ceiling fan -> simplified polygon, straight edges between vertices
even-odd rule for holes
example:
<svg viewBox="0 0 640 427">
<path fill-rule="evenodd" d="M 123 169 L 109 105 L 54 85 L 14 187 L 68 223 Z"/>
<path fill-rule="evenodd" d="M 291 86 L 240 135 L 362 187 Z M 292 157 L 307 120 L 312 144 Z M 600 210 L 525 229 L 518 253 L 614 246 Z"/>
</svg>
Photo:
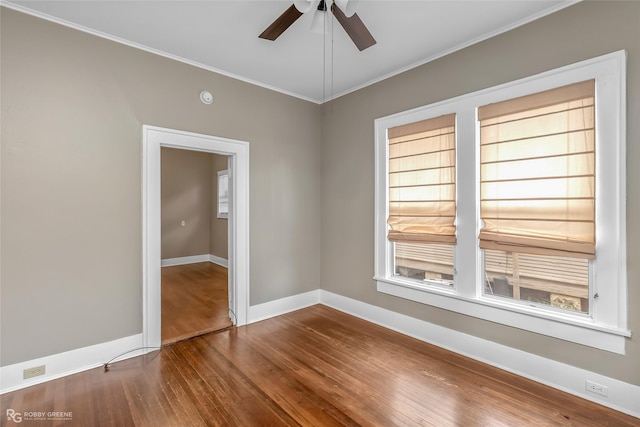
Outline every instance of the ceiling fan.
<svg viewBox="0 0 640 427">
<path fill-rule="evenodd" d="M 354 10 L 355 0 L 341 0 L 297 0 L 286 10 L 268 27 L 258 36 L 260 38 L 274 41 L 286 30 L 301 16 L 312 9 L 316 4 L 317 6 L 312 27 L 317 27 L 319 21 L 320 29 L 323 30 L 323 25 L 322 20 L 327 10 L 327 3 L 330 3 L 330 9 L 333 14 L 357 47 L 361 51 L 375 44 L 376 41 L 366 27 Z"/>
</svg>

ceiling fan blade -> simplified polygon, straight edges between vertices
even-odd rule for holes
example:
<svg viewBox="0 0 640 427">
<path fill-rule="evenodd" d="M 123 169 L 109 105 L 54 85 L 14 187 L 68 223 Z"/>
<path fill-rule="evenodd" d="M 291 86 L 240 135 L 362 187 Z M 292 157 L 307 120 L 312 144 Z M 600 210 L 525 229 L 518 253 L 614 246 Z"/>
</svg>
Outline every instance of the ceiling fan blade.
<svg viewBox="0 0 640 427">
<path fill-rule="evenodd" d="M 284 12 L 268 27 L 259 35 L 259 38 L 267 39 L 272 41 L 276 39 L 298 19 L 303 14 L 294 6 L 296 5 L 292 5 Z"/>
<path fill-rule="evenodd" d="M 332 4 L 331 10 L 338 21 L 350 37 L 358 49 L 362 51 L 375 44 L 376 44 L 376 41 L 366 27 L 357 14 L 355 12 L 351 17 L 347 17 L 341 9 L 334 4 Z"/>
</svg>

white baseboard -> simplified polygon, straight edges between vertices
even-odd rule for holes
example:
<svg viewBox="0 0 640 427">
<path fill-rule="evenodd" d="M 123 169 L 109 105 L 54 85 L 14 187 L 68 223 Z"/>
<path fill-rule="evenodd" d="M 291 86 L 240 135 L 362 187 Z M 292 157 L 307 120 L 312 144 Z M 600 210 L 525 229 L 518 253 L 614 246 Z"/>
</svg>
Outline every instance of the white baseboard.
<svg viewBox="0 0 640 427">
<path fill-rule="evenodd" d="M 320 303 L 320 290 L 315 290 L 300 294 L 299 294 L 273 301 L 249 307 L 247 323 L 253 323 L 300 309 Z"/>
<path fill-rule="evenodd" d="M 208 261 L 215 264 L 228 268 L 228 259 L 223 258 L 210 254 L 208 256 Z"/>
<path fill-rule="evenodd" d="M 321 291 L 320 303 L 379 325 L 466 356 L 535 381 L 611 408 L 624 413 L 640 418 L 640 387 L 599 374 L 522 351 L 420 320 L 401 314 L 326 291 Z M 608 387 L 608 397 L 603 397 L 585 390 L 585 383 L 588 380 Z"/>
<path fill-rule="evenodd" d="M 170 266 L 183 265 L 202 262 L 209 262 L 209 254 L 204 254 L 200 255 L 182 257 L 163 259 L 161 261 L 161 267 Z"/>
<path fill-rule="evenodd" d="M 6 366 L 0 368 L 0 394 L 6 393 L 59 378 L 87 370 L 102 366 L 111 359 L 128 351 L 142 347 L 143 340 L 142 333 L 132 336 L 48 356 Z M 45 365 L 45 374 L 40 376 L 27 379 L 23 379 L 23 370 L 36 367 Z M 144 350 L 137 350 L 126 354 L 116 360 L 118 361 L 137 356 L 149 352 Z"/>
<path fill-rule="evenodd" d="M 228 260 L 211 254 L 201 254 L 203 255 L 198 255 L 182 257 L 163 259 L 161 261 L 161 267 L 169 266 L 184 265 L 195 263 L 206 262 L 210 262 L 224 267 L 228 267 Z"/>
</svg>

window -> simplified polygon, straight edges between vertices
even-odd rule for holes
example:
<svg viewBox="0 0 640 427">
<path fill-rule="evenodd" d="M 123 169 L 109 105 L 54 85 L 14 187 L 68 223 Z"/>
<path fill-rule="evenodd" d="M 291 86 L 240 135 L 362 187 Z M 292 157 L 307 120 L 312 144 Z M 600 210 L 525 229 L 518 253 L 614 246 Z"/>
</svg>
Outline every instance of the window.
<svg viewBox="0 0 640 427">
<path fill-rule="evenodd" d="M 394 243 L 394 274 L 401 276 L 414 278 L 435 284 L 453 285 L 453 251 L 451 245 L 455 244 L 455 115 L 452 114 L 388 129 L 388 190 L 388 240 Z"/>
<path fill-rule="evenodd" d="M 532 77 L 376 120 L 375 278 L 378 291 L 503 324 L 618 353 L 624 353 L 625 337 L 631 336 L 626 327 L 625 154 L 625 52 L 617 52 Z"/>
<path fill-rule="evenodd" d="M 478 110 L 480 146 L 480 207 L 482 226 L 480 233 L 480 248 L 485 249 L 485 293 L 588 314 L 589 284 L 588 259 L 595 258 L 595 80 L 586 81 L 518 98 L 482 106 Z"/>
<path fill-rule="evenodd" d="M 229 213 L 229 174 L 228 170 L 217 171 L 217 218 L 228 219 Z"/>
<path fill-rule="evenodd" d="M 483 291 L 487 295 L 511 298 L 531 304 L 535 304 L 589 314 L 589 261 L 585 259 L 559 256 L 542 256 L 519 252 L 515 252 L 484 250 L 484 263 L 485 285 Z"/>
</svg>

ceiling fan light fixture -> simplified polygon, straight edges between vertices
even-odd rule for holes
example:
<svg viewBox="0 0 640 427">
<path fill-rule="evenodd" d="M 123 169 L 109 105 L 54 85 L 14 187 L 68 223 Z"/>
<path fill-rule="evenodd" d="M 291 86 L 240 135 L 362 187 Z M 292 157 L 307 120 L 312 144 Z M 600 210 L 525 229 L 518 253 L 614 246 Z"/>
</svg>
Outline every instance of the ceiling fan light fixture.
<svg viewBox="0 0 640 427">
<path fill-rule="evenodd" d="M 334 2 L 336 6 L 340 8 L 340 9 L 344 14 L 345 16 L 350 17 L 356 12 L 356 9 L 359 2 L 358 0 L 335 0 Z"/>
<path fill-rule="evenodd" d="M 321 10 L 319 9 L 315 11 L 311 27 L 311 31 L 318 34 L 328 34 L 327 21 L 327 14 L 326 10 Z"/>
<path fill-rule="evenodd" d="M 315 6 L 317 7 L 317 3 L 319 3 L 319 0 L 296 0 L 293 2 L 295 7 L 299 12 L 304 14 L 305 13 L 309 11 Z"/>
</svg>

